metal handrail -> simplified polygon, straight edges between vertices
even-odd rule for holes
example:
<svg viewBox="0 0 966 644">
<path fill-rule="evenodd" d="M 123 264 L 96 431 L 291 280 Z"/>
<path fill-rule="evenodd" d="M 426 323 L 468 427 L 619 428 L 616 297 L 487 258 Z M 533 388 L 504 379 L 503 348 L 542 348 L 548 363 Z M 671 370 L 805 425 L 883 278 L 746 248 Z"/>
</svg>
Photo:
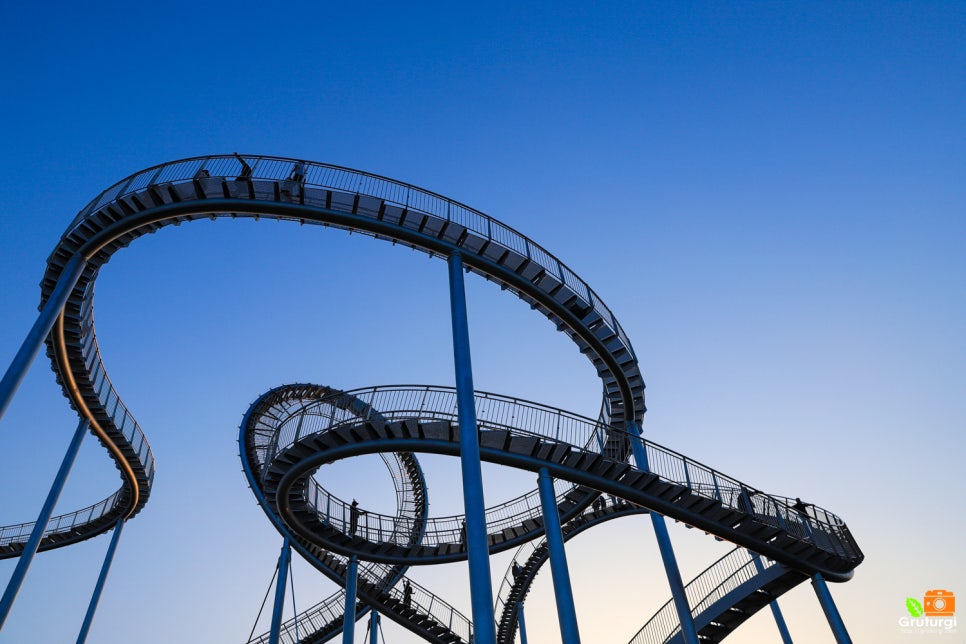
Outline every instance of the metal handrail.
<svg viewBox="0 0 966 644">
<path fill-rule="evenodd" d="M 685 591 L 692 615 L 696 617 L 715 602 L 754 577 L 774 566 L 776 562 L 760 556 L 758 566 L 754 560 L 754 555 L 742 547 L 737 547 L 713 563 L 685 586 Z M 631 639 L 629 644 L 663 644 L 680 631 L 680 621 L 672 599 L 662 606 Z"/>
<path fill-rule="evenodd" d="M 351 504 L 328 493 L 314 478 L 306 488 L 305 497 L 308 505 L 314 508 L 321 522 L 332 526 L 347 534 L 352 534 L 374 543 L 389 543 L 402 546 L 415 545 L 406 517 L 382 514 L 369 511 L 359 512 L 353 527 Z M 487 532 L 494 533 L 501 531 L 505 528 L 519 525 L 527 519 L 543 516 L 538 493 L 532 491 L 502 503 L 485 509 Z M 424 546 L 436 546 L 444 544 L 458 544 L 464 542 L 463 527 L 464 514 L 427 518 L 425 531 L 418 543 Z M 555 496 L 559 505 L 574 486 L 563 479 L 554 479 Z"/>
<path fill-rule="evenodd" d="M 360 581 L 367 583 L 379 593 L 417 613 L 431 618 L 465 641 L 469 643 L 472 630 L 472 621 L 454 607 L 414 581 L 408 580 L 411 590 L 407 605 L 402 585 L 395 579 L 399 566 L 370 563 L 360 563 L 358 571 Z M 280 630 L 279 642 L 294 644 L 314 632 L 340 621 L 343 616 L 345 605 L 345 590 L 341 589 L 321 602 L 283 623 Z M 270 640 L 267 633 L 250 640 L 250 644 L 265 644 Z M 347 560 L 343 557 L 332 554 L 344 568 Z M 309 631 L 306 624 L 313 628 Z"/>
<path fill-rule="evenodd" d="M 49 522 L 44 532 L 44 538 L 54 534 L 67 533 L 73 531 L 79 526 L 91 523 L 111 513 L 116 507 L 122 490 L 118 490 L 108 497 L 99 502 L 67 514 L 52 517 Z M 26 542 L 36 523 L 34 522 L 0 526 L 0 547 L 16 543 Z"/>
<path fill-rule="evenodd" d="M 475 396 L 480 429 L 495 426 L 518 434 L 531 435 L 567 444 L 571 447 L 600 454 L 609 440 L 619 436 L 622 442 L 639 441 L 644 447 L 647 457 L 646 467 L 639 468 L 722 504 L 786 531 L 789 535 L 840 556 L 857 559 L 861 554 L 841 520 L 820 508 L 814 508 L 811 514 L 802 514 L 794 510 L 783 497 L 771 496 L 679 453 L 630 433 L 569 412 L 512 397 L 478 391 Z M 411 418 L 456 421 L 455 389 L 446 387 L 401 385 L 370 387 L 343 392 L 366 402 L 371 408 L 378 409 L 381 419 L 392 420 Z M 459 526 L 433 524 L 431 519 L 425 538 L 435 544 L 433 527 L 439 531 L 439 543 L 459 542 L 451 537 L 458 532 Z M 505 512 L 505 525 L 517 525 L 530 516 L 536 516 L 540 504 L 535 502 L 517 513 Z M 377 538 L 389 532 L 389 524 L 381 525 L 383 518 L 376 515 L 372 536 Z M 335 428 L 344 422 L 358 422 L 358 416 L 331 425 Z M 315 508 L 321 513 L 327 513 L 327 508 Z M 345 525 L 341 518 L 331 516 Z"/>
<path fill-rule="evenodd" d="M 120 398 L 101 360 L 98 344 L 91 319 L 93 307 L 89 307 L 84 314 L 89 330 L 81 344 L 81 353 L 85 364 L 90 366 L 90 381 L 105 412 L 111 419 L 113 423 L 136 452 L 149 482 L 153 481 L 155 466 L 153 452 L 143 430 Z"/>
<path fill-rule="evenodd" d="M 305 427 L 303 415 L 315 419 L 328 417 L 330 424 L 337 424 L 346 418 L 381 418 L 379 412 L 368 403 L 351 393 L 308 384 L 295 384 L 276 388 L 261 397 L 261 407 L 257 401 L 247 415 L 246 442 L 255 448 L 250 451 L 244 448 L 242 453 L 254 456 L 256 469 L 263 468 L 266 458 L 277 451 L 278 443 L 298 440 L 307 431 L 320 426 L 311 422 Z M 409 607 L 445 626 L 468 642 L 472 624 L 468 618 L 446 602 L 410 580 Z M 405 568 L 401 566 L 368 562 L 358 566 L 359 579 L 369 592 L 386 596 L 403 605 L 406 598 L 398 585 Z M 281 641 L 295 641 L 295 634 L 306 635 L 302 619 L 307 619 L 317 630 L 340 618 L 344 607 L 344 592 L 335 595 L 283 625 Z M 413 517 L 408 516 L 402 504 L 394 520 L 393 535 L 405 534 L 405 542 L 418 543 L 425 524 L 425 506 L 416 507 L 416 498 L 409 498 L 407 502 L 413 506 Z M 315 565 L 337 577 L 345 573 L 347 558 L 329 551 L 324 561 L 314 556 Z M 317 489 L 316 494 L 328 495 L 313 479 L 309 489 Z M 408 483 L 402 487 L 410 497 L 417 491 Z M 413 464 L 421 481 L 422 475 L 415 459 Z M 279 441 L 280 434 L 285 434 L 285 440 Z M 311 403 L 304 396 L 312 396 Z"/>
<path fill-rule="evenodd" d="M 475 391 L 477 421 L 479 429 L 497 429 L 516 430 L 574 445 L 589 451 L 602 452 L 614 428 L 599 421 L 550 406 L 490 392 Z M 456 391 L 453 387 L 418 385 L 386 385 L 347 390 L 338 394 L 353 397 L 365 402 L 378 416 L 378 420 L 389 422 L 409 419 L 457 421 Z M 377 418 L 336 411 L 335 415 L 329 413 L 329 422 L 316 426 L 316 432 L 332 431 L 344 425 Z M 292 445 L 296 440 L 294 434 L 288 439 L 275 441 L 260 459 L 268 464 L 279 451 Z M 331 397 L 321 399 L 314 404 L 321 407 L 329 404 Z M 301 413 L 311 414 L 312 405 L 308 405 Z M 315 414 L 313 419 L 323 419 L 327 414 Z M 301 432 L 298 437 L 306 437 L 310 432 Z M 627 437 L 626 432 L 618 432 L 621 437 Z"/>
<path fill-rule="evenodd" d="M 370 387 L 335 393 L 299 410 L 300 414 L 312 420 L 307 425 L 318 434 L 360 421 L 355 411 L 340 411 L 330 403 L 334 397 L 359 400 L 383 422 L 408 419 L 457 421 L 456 390 L 450 387 L 393 385 Z M 584 448 L 602 450 L 608 441 L 604 438 L 610 428 L 596 421 L 553 407 L 488 392 L 475 392 L 479 429 L 519 430 L 514 426 L 522 423 L 531 428 L 530 433 L 541 436 L 552 435 L 568 443 L 579 442 Z M 330 524 L 348 534 L 352 533 L 374 542 L 408 545 L 412 542 L 400 516 L 366 512 L 357 514 L 354 522 L 350 504 L 331 495 L 314 480 L 306 486 L 306 500 L 316 511 L 323 523 Z M 528 519 L 543 516 L 537 489 L 486 510 L 487 529 L 492 533 L 518 525 Z M 462 542 L 462 515 L 429 518 L 421 543 L 427 546 Z M 271 437 L 262 437 L 268 446 L 260 457 L 263 469 L 267 468 L 277 453 L 308 435 L 305 423 L 299 423 L 299 431 L 290 432 L 283 438 L 280 431 Z M 554 482 L 558 504 L 575 485 L 558 479 Z"/>
<path fill-rule="evenodd" d="M 124 178 L 100 193 L 75 218 L 68 230 L 68 234 L 89 215 L 110 202 L 159 184 L 175 184 L 194 180 L 202 176 L 221 177 L 249 181 L 263 180 L 289 182 L 294 191 L 310 187 L 369 196 L 414 211 L 432 215 L 458 224 L 500 246 L 519 253 L 589 302 L 604 322 L 613 329 L 636 361 L 636 356 L 628 337 L 611 311 L 585 281 L 547 250 L 509 226 L 471 207 L 433 192 L 402 182 L 364 171 L 306 160 L 262 155 L 233 155 L 200 156 L 156 165 Z"/>
</svg>

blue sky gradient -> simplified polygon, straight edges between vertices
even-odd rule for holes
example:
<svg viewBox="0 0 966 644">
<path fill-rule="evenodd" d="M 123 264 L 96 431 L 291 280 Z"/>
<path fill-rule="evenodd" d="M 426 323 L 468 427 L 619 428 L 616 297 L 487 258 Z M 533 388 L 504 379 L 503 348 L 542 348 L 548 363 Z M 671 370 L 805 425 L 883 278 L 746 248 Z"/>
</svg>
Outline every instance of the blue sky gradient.
<svg viewBox="0 0 966 644">
<path fill-rule="evenodd" d="M 674 3 L 506 3 L 484 6 L 241 2 L 46 6 L 3 2 L 0 190 L 4 196 L 0 218 L 0 361 L 5 369 L 35 317 L 46 258 L 75 214 L 104 188 L 141 168 L 183 157 L 237 151 L 304 158 L 363 169 L 427 188 L 478 208 L 530 236 L 576 270 L 615 312 L 634 344 L 648 385 L 645 433 L 652 439 L 762 489 L 815 502 L 846 519 L 867 556 L 852 581 L 831 589 L 855 642 L 924 642 L 936 637 L 901 633 L 905 599 L 938 587 L 966 595 L 962 459 L 966 449 L 966 180 L 966 5 L 960 2 Z M 270 582 L 280 542 L 245 485 L 237 452 L 237 425 L 251 401 L 273 385 L 306 380 L 343 388 L 402 383 L 453 383 L 445 264 L 422 254 L 343 232 L 264 221 L 203 221 L 143 237 L 111 259 L 98 278 L 95 321 L 110 377 L 150 439 L 159 466 L 151 501 L 126 529 L 89 642 L 245 642 Z M 493 285 L 471 276 L 468 283 L 475 386 L 594 416 L 601 390 L 591 365 L 544 318 Z M 603 526 L 567 544 L 584 643 L 625 642 L 669 596 L 649 520 L 635 517 Z M 2 524 L 34 519 L 76 423 L 42 355 L 0 425 Z M 104 537 L 38 556 L 0 639 L 4 643 L 74 641 L 109 538 Z M 91 504 L 115 490 L 119 477 L 103 451 L 89 436 L 59 508 Z M 376 458 L 322 472 L 325 483 L 378 507 L 393 496 Z M 780 600 L 796 642 L 834 641 L 807 583 Z M 728 550 L 726 545 L 672 522 L 670 532 L 687 580 Z M 531 642 L 559 642 L 549 573 L 541 574 L 526 604 Z M 427 457 L 432 513 L 456 512 L 460 500 L 456 463 Z M 421 568 L 412 575 L 469 613 L 466 565 Z M 534 476 L 485 468 L 488 502 L 496 503 L 535 486 Z M 335 589 L 300 561 L 295 567 L 296 607 L 307 608 Z M 780 640 L 767 610 L 753 618 L 727 641 L 739 644 Z M 405 644 L 415 636 L 386 622 L 386 642 Z M 494 556 L 493 575 L 501 578 L 508 559 Z"/>
</svg>

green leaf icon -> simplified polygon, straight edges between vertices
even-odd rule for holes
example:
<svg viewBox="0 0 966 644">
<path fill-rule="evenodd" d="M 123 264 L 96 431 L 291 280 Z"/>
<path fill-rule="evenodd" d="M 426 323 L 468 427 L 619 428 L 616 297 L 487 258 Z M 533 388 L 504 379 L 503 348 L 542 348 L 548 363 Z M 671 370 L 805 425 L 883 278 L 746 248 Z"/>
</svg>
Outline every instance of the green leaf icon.
<svg viewBox="0 0 966 644">
<path fill-rule="evenodd" d="M 906 598 L 906 607 L 909 613 L 913 617 L 919 617 L 923 615 L 923 608 L 920 602 L 913 598 Z"/>
</svg>

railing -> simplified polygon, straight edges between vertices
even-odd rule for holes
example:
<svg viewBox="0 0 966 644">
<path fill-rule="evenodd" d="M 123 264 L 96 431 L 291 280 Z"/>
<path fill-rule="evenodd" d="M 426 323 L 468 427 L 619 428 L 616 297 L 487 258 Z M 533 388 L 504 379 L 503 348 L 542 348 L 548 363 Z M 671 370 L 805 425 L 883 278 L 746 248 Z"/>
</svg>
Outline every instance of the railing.
<svg viewBox="0 0 966 644">
<path fill-rule="evenodd" d="M 293 442 L 304 436 L 308 430 L 363 417 L 379 418 L 379 413 L 352 394 L 314 385 L 302 384 L 279 387 L 263 397 L 264 402 L 247 416 L 246 441 L 256 462 L 251 464 L 257 469 L 262 468 L 268 455 L 276 452 L 279 444 Z M 444 625 L 468 642 L 471 627 L 469 619 L 447 603 L 411 581 L 408 607 Z M 309 624 L 315 632 L 341 618 L 344 607 L 344 593 L 338 593 L 283 625 L 281 641 L 288 642 L 307 635 Z M 369 562 L 359 566 L 360 589 L 402 605 L 408 603 L 405 594 L 394 586 L 405 568 Z M 396 535 L 408 532 L 406 542 L 418 541 L 421 528 L 417 521 L 401 511 L 399 518 L 394 518 Z M 344 574 L 346 566 L 344 557 L 331 553 L 318 562 L 338 575 Z M 331 497 L 313 480 L 309 487 L 318 498 Z M 418 462 L 412 462 L 417 478 L 421 479 Z M 414 493 L 413 486 L 406 484 L 405 489 Z M 400 468 L 393 476 L 404 476 Z M 413 511 L 412 517 L 423 514 Z M 254 641 L 263 642 L 267 636 Z M 326 402 L 316 404 L 320 399 Z"/>
<path fill-rule="evenodd" d="M 458 419 L 455 388 L 398 385 L 366 388 L 334 393 L 314 403 L 301 407 L 271 435 L 263 435 L 262 468 L 266 468 L 278 452 L 311 434 L 332 431 L 343 425 L 373 419 L 387 422 L 417 418 L 424 421 L 435 419 L 455 423 Z M 521 425 L 530 434 L 578 445 L 599 453 L 606 445 L 611 429 L 598 422 L 555 408 L 487 392 L 475 392 L 478 428 L 520 431 Z M 353 510 L 350 504 L 329 494 L 319 483 L 313 480 L 306 486 L 306 500 L 318 513 L 320 520 L 348 534 L 354 534 L 373 542 L 410 545 L 412 532 L 405 517 Z M 487 529 L 492 533 L 521 524 L 528 519 L 543 516 L 538 493 L 533 491 L 486 510 Z M 464 541 L 461 516 L 429 518 L 421 543 L 425 545 L 458 544 Z M 576 486 L 558 479 L 554 485 L 558 503 Z"/>
<path fill-rule="evenodd" d="M 409 579 L 411 591 L 408 603 L 401 583 L 382 591 L 404 606 L 420 614 L 427 615 L 456 635 L 464 642 L 471 642 L 472 624 L 471 620 L 460 612 L 454 607 L 427 589 Z"/>
<path fill-rule="evenodd" d="M 399 567 L 384 564 L 364 563 L 358 569 L 359 583 L 371 586 L 375 593 L 419 614 L 426 615 L 461 638 L 463 642 L 468 642 L 471 631 L 471 621 L 454 607 L 409 579 L 410 592 L 408 600 L 401 583 L 397 583 Z M 341 624 L 345 606 L 345 591 L 341 590 L 281 625 L 279 642 L 286 644 L 296 644 L 303 638 L 324 628 Z M 269 640 L 269 634 L 265 633 L 250 640 L 250 644 L 266 644 Z M 340 562 L 341 567 L 345 569 L 345 558 L 335 556 Z"/>
<path fill-rule="evenodd" d="M 472 629 L 471 620 L 454 607 L 414 581 L 407 579 L 410 589 L 408 597 L 401 582 L 397 583 L 396 574 L 398 567 L 382 564 L 367 563 L 359 567 L 359 586 L 367 585 L 371 587 L 371 592 L 387 603 L 394 604 L 413 611 L 417 614 L 427 616 L 459 637 L 464 642 L 469 642 Z M 288 634 L 279 641 L 286 642 L 297 642 L 295 636 L 296 628 L 301 638 L 341 617 L 344 608 L 345 594 L 341 591 L 293 619 L 285 622 L 281 631 Z M 303 619 L 307 615 L 312 616 L 313 631 L 306 630 Z M 337 557 L 341 563 L 341 568 L 345 569 L 345 558 Z M 254 641 L 261 643 L 268 640 L 266 635 Z"/>
<path fill-rule="evenodd" d="M 306 500 L 310 507 L 314 508 L 320 520 L 347 534 L 358 536 L 374 543 L 389 543 L 402 546 L 413 545 L 417 542 L 413 537 L 412 520 L 403 516 L 394 516 L 359 510 L 353 510 L 350 504 L 330 494 L 317 482 L 313 480 L 306 489 Z M 486 525 L 488 533 L 497 533 L 505 528 L 518 526 L 528 519 L 542 517 L 542 509 L 538 492 L 532 491 L 518 497 L 485 510 Z M 463 544 L 465 540 L 463 514 L 443 517 L 432 517 L 427 520 L 424 534 L 418 543 L 425 546 L 436 546 L 444 544 Z M 562 479 L 554 479 L 554 489 L 558 504 L 573 489 L 573 485 Z"/>
<path fill-rule="evenodd" d="M 155 465 L 152 449 L 142 429 L 123 403 L 117 393 L 103 365 L 91 320 L 91 310 L 89 307 L 85 313 L 85 321 L 81 328 L 87 327 L 88 331 L 82 334 L 81 345 L 81 354 L 90 376 L 90 383 L 105 412 L 111 419 L 114 425 L 132 447 L 145 471 L 145 475 L 149 483 L 153 480 Z"/>
<path fill-rule="evenodd" d="M 87 216 L 115 200 L 157 184 L 186 182 L 202 176 L 220 177 L 250 181 L 264 180 L 290 182 L 295 189 L 311 187 L 370 196 L 407 209 L 430 215 L 461 225 L 479 236 L 522 255 L 568 287 L 592 306 L 606 324 L 613 329 L 633 357 L 634 353 L 628 337 L 611 312 L 587 283 L 545 249 L 520 233 L 488 215 L 463 204 L 418 187 L 362 171 L 309 161 L 257 155 L 223 155 L 191 158 L 154 166 L 123 179 L 105 190 L 81 210 L 68 229 L 68 235 Z"/>
<path fill-rule="evenodd" d="M 106 499 L 85 508 L 66 514 L 51 518 L 44 532 L 44 537 L 54 534 L 71 532 L 74 528 L 93 522 L 110 513 L 115 508 L 122 490 L 118 490 Z M 0 527 L 0 546 L 7 546 L 13 543 L 25 543 L 28 539 L 36 522 L 30 522 Z"/>
<path fill-rule="evenodd" d="M 738 547 L 719 559 L 687 584 L 685 591 L 692 615 L 696 617 L 717 601 L 752 578 L 775 565 L 774 561 L 761 557 L 757 565 L 752 554 L 744 548 Z M 631 640 L 629 644 L 663 644 L 680 631 L 680 621 L 672 599 L 668 600 Z"/>
<path fill-rule="evenodd" d="M 836 555 L 855 560 L 862 555 L 844 524 L 834 515 L 814 506 L 809 514 L 794 511 L 783 498 L 770 496 L 739 481 L 671 450 L 635 435 L 565 411 L 519 399 L 486 392 L 475 392 L 475 402 L 480 429 L 504 429 L 516 434 L 530 435 L 563 443 L 593 453 L 603 453 L 608 444 L 630 445 L 630 441 L 641 441 L 648 460 L 643 469 L 690 490 L 780 529 L 792 536 Z M 320 431 L 330 431 L 343 424 L 359 422 L 358 409 L 377 410 L 379 419 L 388 421 L 408 419 L 458 421 L 455 388 L 399 385 L 345 391 L 316 403 L 330 410 L 311 417 L 324 426 Z M 490 530 L 517 525 L 530 516 L 539 516 L 539 502 L 534 491 L 532 500 L 527 495 L 501 507 Z M 431 521 L 426 534 L 427 543 L 459 543 L 460 525 Z M 396 518 L 373 514 L 363 528 L 377 540 L 394 533 Z M 315 506 L 323 521 L 335 518 L 342 527 L 353 527 L 344 505 L 333 507 L 327 497 L 323 506 Z M 351 411 L 340 411 L 330 401 L 337 396 L 360 401 Z M 273 449 L 283 449 L 288 441 L 276 440 Z M 317 502 L 325 497 L 317 495 L 313 500 Z"/>
<path fill-rule="evenodd" d="M 736 510 L 751 515 L 757 520 L 780 529 L 798 539 L 812 544 L 828 552 L 853 560 L 861 559 L 862 554 L 847 528 L 839 517 L 813 505 L 809 514 L 794 510 L 787 498 L 770 496 L 735 479 L 666 448 L 636 436 L 629 436 L 628 440 L 641 441 L 645 447 L 648 464 L 646 469 L 666 480 L 689 488 L 692 492 L 717 501 Z"/>
<path fill-rule="evenodd" d="M 457 422 L 456 390 L 448 387 L 405 385 L 393 385 L 349 390 L 324 398 L 313 405 L 308 405 L 300 412 L 306 416 L 306 423 L 299 432 L 287 424 L 284 435 L 280 434 L 259 458 L 263 464 L 270 462 L 279 451 L 290 446 L 299 438 L 315 433 L 333 430 L 343 425 L 369 420 L 379 420 L 389 422 L 410 419 L 426 421 L 438 420 Z M 600 453 L 613 433 L 613 428 L 591 419 L 559 409 L 503 395 L 477 391 L 475 397 L 478 429 L 505 429 L 550 439 Z M 362 403 L 361 407 L 370 411 L 360 415 L 355 409 L 345 410 L 332 402 L 344 397 L 356 399 Z"/>
<path fill-rule="evenodd" d="M 546 548 L 546 536 L 539 539 L 533 539 L 520 546 L 515 553 L 511 562 L 498 589 L 494 605 L 494 613 L 499 627 L 500 616 L 506 611 L 509 599 L 514 587 L 519 581 L 514 573 L 514 564 L 526 568 L 537 549 Z M 563 528 L 565 540 L 569 538 L 570 528 L 579 524 L 583 521 L 589 521 L 605 508 L 634 507 L 623 499 L 603 494 L 598 499 L 599 505 L 589 506 L 583 510 L 581 514 L 569 521 Z M 554 478 L 555 483 L 559 480 Z"/>
<path fill-rule="evenodd" d="M 339 391 L 305 385 L 292 385 L 292 397 L 276 400 L 258 415 L 256 432 L 262 448 L 255 451 L 258 469 L 264 474 L 279 449 L 279 445 L 288 446 L 307 436 L 320 432 L 351 419 L 382 417 L 376 410 L 351 394 Z M 334 516 L 338 511 L 343 520 L 346 533 L 350 523 L 357 523 L 362 516 L 367 524 L 376 516 L 380 517 L 378 535 L 380 542 L 413 544 L 418 541 L 425 524 L 425 513 L 419 499 L 425 499 L 425 490 L 416 488 L 424 485 L 418 463 L 410 453 L 379 453 L 387 468 L 396 491 L 397 503 L 397 514 L 393 516 L 371 514 L 354 509 L 348 504 L 333 496 L 312 477 L 306 487 L 306 495 L 314 507 L 326 508 L 327 516 Z M 324 389 L 332 392 L 320 400 L 313 397 L 310 401 L 299 397 L 303 386 L 312 387 L 313 395 Z M 414 472 L 407 472 L 406 458 Z M 410 474 L 420 479 L 412 482 Z"/>
<path fill-rule="evenodd" d="M 345 591 L 339 591 L 314 606 L 299 614 L 293 619 L 289 619 L 281 624 L 278 642 L 285 644 L 297 644 L 301 639 L 330 625 L 343 617 L 345 606 Z M 270 640 L 270 633 L 265 633 L 249 640 L 249 644 L 268 644 Z"/>
</svg>

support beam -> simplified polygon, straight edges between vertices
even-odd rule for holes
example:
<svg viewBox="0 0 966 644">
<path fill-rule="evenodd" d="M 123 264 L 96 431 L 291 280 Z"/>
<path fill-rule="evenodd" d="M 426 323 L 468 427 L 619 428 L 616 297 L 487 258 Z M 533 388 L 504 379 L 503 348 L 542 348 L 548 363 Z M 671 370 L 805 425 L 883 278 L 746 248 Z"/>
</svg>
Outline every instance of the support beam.
<svg viewBox="0 0 966 644">
<path fill-rule="evenodd" d="M 493 614 L 492 585 L 489 561 L 486 520 L 471 361 L 463 268 L 460 253 L 453 253 L 448 260 L 458 418 L 460 438 L 460 452 L 466 528 L 466 544 L 468 559 L 473 623 L 475 630 L 475 644 L 495 644 L 496 636 Z"/>
<path fill-rule="evenodd" d="M 2 418 L 35 358 L 63 308 L 71 292 L 82 274 L 87 262 L 81 255 L 75 255 L 66 264 L 55 287 L 10 365 L 0 383 L 0 418 Z"/>
<path fill-rule="evenodd" d="M 89 426 L 88 419 L 83 419 L 79 422 L 67 451 L 29 538 L 19 559 L 13 574 L 0 601 L 0 630 L 1 630 L 16 598 L 33 558 L 36 553 L 55 507 Z"/>
<path fill-rule="evenodd" d="M 769 604 L 783 643 L 784 644 L 793 644 L 790 634 L 777 600 L 773 600 Z M 760 573 L 764 571 L 764 566 L 761 561 L 760 557 L 757 553 L 751 552 L 751 556 L 753 560 L 756 570 Z"/>
<path fill-rule="evenodd" d="M 77 644 L 85 644 L 98 604 L 110 570 L 115 553 L 124 524 L 124 518 L 119 518 L 115 526 L 109 546 L 97 581 L 92 596 L 86 615 L 77 639 Z"/>
<path fill-rule="evenodd" d="M 832 631 L 837 644 L 852 644 L 852 641 L 847 631 L 841 616 L 838 611 L 833 600 L 825 580 L 820 573 L 815 573 L 811 582 L 814 588 Z"/>
<path fill-rule="evenodd" d="M 688 644 L 699 644 L 697 634 L 686 595 L 683 582 L 668 533 L 664 516 L 654 512 L 649 512 L 657 540 L 676 611 L 678 616 L 684 641 Z M 636 424 L 632 422 L 628 425 L 632 450 L 638 468 L 646 472 L 650 472 L 646 452 L 640 430 Z"/>
<path fill-rule="evenodd" d="M 373 609 L 370 614 L 370 639 L 369 644 L 378 644 L 378 632 L 380 620 L 380 617 L 377 611 Z"/>
<path fill-rule="evenodd" d="M 346 585 L 345 590 L 346 594 L 343 627 L 343 644 L 354 644 L 354 637 L 356 617 L 357 588 L 358 566 L 358 558 L 354 554 L 349 561 L 346 576 Z"/>
<path fill-rule="evenodd" d="M 524 610 L 523 603 L 518 601 L 517 604 L 517 614 L 520 637 L 520 644 L 528 644 L 524 614 Z"/>
<path fill-rule="evenodd" d="M 273 613 L 269 640 L 270 644 L 278 644 L 280 635 L 282 616 L 283 613 L 288 571 L 290 563 L 290 545 L 287 536 L 283 542 L 278 562 L 278 573 Z"/>
<path fill-rule="evenodd" d="M 553 482 L 546 468 L 540 468 L 538 476 L 538 483 L 555 595 L 559 626 L 563 644 L 579 644 L 580 639 L 570 578 L 561 526 L 553 488 Z"/>
</svg>

